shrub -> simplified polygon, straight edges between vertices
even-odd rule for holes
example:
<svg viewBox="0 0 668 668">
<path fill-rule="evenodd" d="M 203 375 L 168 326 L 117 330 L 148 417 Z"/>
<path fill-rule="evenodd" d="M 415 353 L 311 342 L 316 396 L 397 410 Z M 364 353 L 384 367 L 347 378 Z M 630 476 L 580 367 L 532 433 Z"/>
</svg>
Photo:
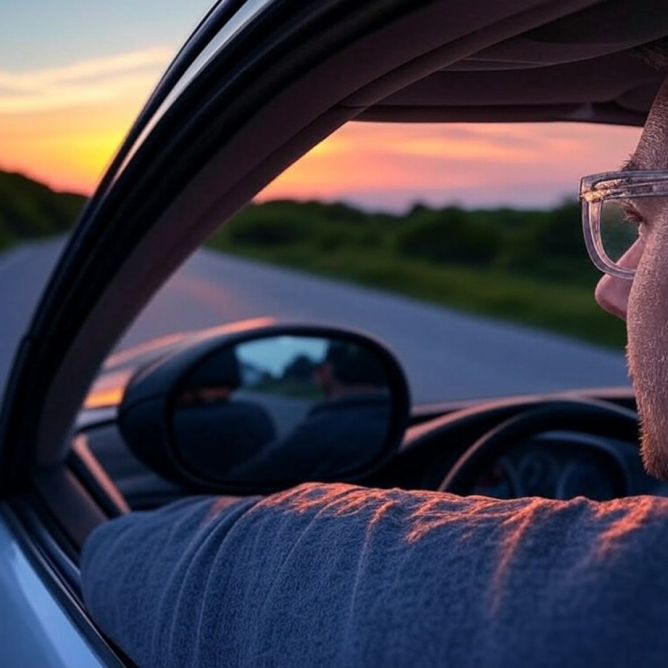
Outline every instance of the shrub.
<svg viewBox="0 0 668 668">
<path fill-rule="evenodd" d="M 233 221 L 226 230 L 229 241 L 244 245 L 264 247 L 269 246 L 281 246 L 299 244 L 309 241 L 312 236 L 312 230 L 307 220 L 289 216 L 277 215 L 260 210 L 252 217 L 247 217 Z"/>
<path fill-rule="evenodd" d="M 432 262 L 451 262 L 470 265 L 482 265 L 493 261 L 504 249 L 504 235 L 502 230 L 477 220 L 471 215 L 455 206 L 437 212 L 422 208 L 413 210 L 413 219 L 403 231 L 398 232 L 396 245 L 399 254 L 428 260 Z"/>
</svg>

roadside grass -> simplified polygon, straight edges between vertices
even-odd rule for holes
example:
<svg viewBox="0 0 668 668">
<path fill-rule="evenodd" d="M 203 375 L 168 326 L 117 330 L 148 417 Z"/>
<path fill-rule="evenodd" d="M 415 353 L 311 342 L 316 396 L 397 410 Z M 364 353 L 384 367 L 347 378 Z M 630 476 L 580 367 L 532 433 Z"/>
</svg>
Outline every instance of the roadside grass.
<svg viewBox="0 0 668 668">
<path fill-rule="evenodd" d="M 561 282 L 528 276 L 511 275 L 493 267 L 472 268 L 464 265 L 435 265 L 419 260 L 393 256 L 384 248 L 371 249 L 340 248 L 326 252 L 309 246 L 265 248 L 231 243 L 219 233 L 210 242 L 210 246 L 222 251 L 255 260 L 379 289 L 485 316 L 546 330 L 616 349 L 623 348 L 626 341 L 624 324 L 602 311 L 594 301 L 593 293 L 596 277 L 595 272 L 589 283 Z"/>
<path fill-rule="evenodd" d="M 578 202 L 566 201 L 550 210 L 465 210 L 453 205 L 438 209 L 419 204 L 402 214 L 363 211 L 347 204 L 283 200 L 249 205 L 213 236 L 208 245 L 222 251 L 261 261 L 364 285 L 477 314 L 552 331 L 618 349 L 625 345 L 624 325 L 601 311 L 594 301 L 592 291 L 598 276 L 587 259 L 580 231 Z M 47 187 L 24 176 L 0 171 L 0 252 L 22 241 L 63 233 L 71 227 L 85 203 L 84 196 L 53 192 Z"/>
</svg>

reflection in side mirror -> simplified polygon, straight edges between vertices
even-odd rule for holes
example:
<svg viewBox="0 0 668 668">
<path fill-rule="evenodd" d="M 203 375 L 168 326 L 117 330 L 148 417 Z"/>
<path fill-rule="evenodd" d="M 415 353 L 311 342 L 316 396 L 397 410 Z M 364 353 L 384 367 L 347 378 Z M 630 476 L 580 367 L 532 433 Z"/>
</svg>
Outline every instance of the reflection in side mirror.
<svg viewBox="0 0 668 668">
<path fill-rule="evenodd" d="M 261 482 L 275 484 L 305 480 L 332 479 L 358 470 L 378 460 L 386 448 L 398 399 L 392 391 L 388 363 L 377 349 L 361 341 L 342 338 L 299 335 L 278 335 L 223 346 L 200 362 L 184 377 L 173 403 L 172 430 L 175 451 L 188 469 L 205 479 L 218 479 L 241 484 Z"/>
</svg>

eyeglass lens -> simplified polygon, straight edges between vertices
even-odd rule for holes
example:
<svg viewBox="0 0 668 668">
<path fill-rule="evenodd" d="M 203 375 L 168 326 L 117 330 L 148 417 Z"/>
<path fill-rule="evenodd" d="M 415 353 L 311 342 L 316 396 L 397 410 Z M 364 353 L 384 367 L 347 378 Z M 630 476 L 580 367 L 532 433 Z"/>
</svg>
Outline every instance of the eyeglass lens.
<svg viewBox="0 0 668 668">
<path fill-rule="evenodd" d="M 600 238 L 603 252 L 611 262 L 616 264 L 620 259 L 631 247 L 639 237 L 639 226 L 637 220 L 630 216 L 624 202 L 619 200 L 605 200 L 602 205 L 600 213 Z"/>
</svg>

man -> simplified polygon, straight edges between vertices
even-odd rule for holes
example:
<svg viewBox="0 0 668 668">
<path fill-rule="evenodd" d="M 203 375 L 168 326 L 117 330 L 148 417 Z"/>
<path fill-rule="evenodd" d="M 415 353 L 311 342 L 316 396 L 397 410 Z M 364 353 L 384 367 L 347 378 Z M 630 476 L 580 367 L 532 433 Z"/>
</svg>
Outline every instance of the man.
<svg viewBox="0 0 668 668">
<path fill-rule="evenodd" d="M 668 207 L 662 205 L 664 198 L 643 197 L 634 201 L 639 209 L 635 211 L 640 237 L 633 246 L 620 260 L 620 265 L 636 270 L 632 280 L 605 274 L 596 288 L 596 299 L 603 308 L 625 320 L 627 324 L 629 372 L 632 378 L 641 417 L 642 433 L 641 443 L 643 459 L 648 472 L 664 480 L 668 480 L 668 353 L 668 321 L 666 310 L 668 302 L 668 273 L 665 269 L 668 256 Z M 668 78 L 664 83 L 654 103 L 636 150 L 625 166 L 631 174 L 638 170 L 668 170 Z M 654 185 L 654 192 L 668 194 L 668 177 Z"/>
<path fill-rule="evenodd" d="M 213 476 L 219 471 L 225 472 L 257 453 L 276 437 L 276 429 L 269 412 L 257 402 L 239 399 L 234 393 L 242 386 L 241 368 L 234 349 L 224 349 L 206 360 L 189 375 L 177 400 L 174 413 L 173 432 L 175 439 L 180 443 L 187 443 L 188 447 L 183 449 L 183 456 L 195 470 L 208 472 Z"/>
<path fill-rule="evenodd" d="M 375 352 L 350 342 L 337 341 L 330 343 L 325 358 L 311 370 L 312 379 L 324 396 L 323 400 L 313 404 L 302 421 L 283 437 L 268 444 L 253 456 L 248 458 L 231 472 L 235 479 L 272 481 L 333 479 L 359 468 L 361 462 L 373 461 L 381 452 L 385 443 L 391 415 L 391 406 L 387 375 L 381 360 Z"/>
<path fill-rule="evenodd" d="M 143 668 L 151 666 L 439 666 L 642 667 L 668 664 L 668 499 L 639 497 L 598 504 L 581 498 L 565 502 L 536 499 L 506 501 L 423 492 L 366 489 L 354 486 L 311 484 L 262 499 L 184 501 L 152 513 L 135 514 L 100 527 L 87 544 L 82 560 L 83 597 L 102 628 Z M 605 269 L 617 275 L 603 277 L 595 294 L 603 307 L 628 321 L 629 359 L 642 417 L 643 457 L 652 471 L 668 479 L 668 269 L 668 197 L 635 204 L 641 237 L 620 259 L 602 258 Z M 668 82 L 662 86 L 629 169 L 668 170 Z M 590 216 L 598 215 L 595 199 Z"/>
</svg>

